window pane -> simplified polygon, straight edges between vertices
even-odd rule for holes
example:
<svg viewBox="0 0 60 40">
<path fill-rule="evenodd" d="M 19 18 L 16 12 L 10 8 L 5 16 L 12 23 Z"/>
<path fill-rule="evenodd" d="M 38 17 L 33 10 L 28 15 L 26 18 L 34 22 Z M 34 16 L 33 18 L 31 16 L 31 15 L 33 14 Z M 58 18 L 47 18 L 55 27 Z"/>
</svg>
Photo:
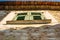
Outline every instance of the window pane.
<svg viewBox="0 0 60 40">
<path fill-rule="evenodd" d="M 17 15 L 27 15 L 27 13 L 20 13 Z"/>
<path fill-rule="evenodd" d="M 24 20 L 25 18 L 25 16 L 19 16 L 18 15 L 17 20 Z"/>
<path fill-rule="evenodd" d="M 33 19 L 36 20 L 41 20 L 41 17 L 39 16 L 33 16 Z"/>
<path fill-rule="evenodd" d="M 41 15 L 41 13 L 31 13 L 31 15 Z"/>
</svg>

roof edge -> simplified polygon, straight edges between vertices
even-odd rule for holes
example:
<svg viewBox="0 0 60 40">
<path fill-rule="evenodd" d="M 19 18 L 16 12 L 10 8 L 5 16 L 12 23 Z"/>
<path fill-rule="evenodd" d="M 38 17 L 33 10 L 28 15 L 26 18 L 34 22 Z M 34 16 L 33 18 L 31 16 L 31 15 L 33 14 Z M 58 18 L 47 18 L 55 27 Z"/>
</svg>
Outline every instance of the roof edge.
<svg viewBox="0 0 60 40">
<path fill-rule="evenodd" d="M 49 5 L 56 6 L 60 6 L 60 2 L 52 2 L 42 1 L 44 2 L 40 1 L 7 1 L 5 2 L 0 2 L 0 5 Z"/>
</svg>

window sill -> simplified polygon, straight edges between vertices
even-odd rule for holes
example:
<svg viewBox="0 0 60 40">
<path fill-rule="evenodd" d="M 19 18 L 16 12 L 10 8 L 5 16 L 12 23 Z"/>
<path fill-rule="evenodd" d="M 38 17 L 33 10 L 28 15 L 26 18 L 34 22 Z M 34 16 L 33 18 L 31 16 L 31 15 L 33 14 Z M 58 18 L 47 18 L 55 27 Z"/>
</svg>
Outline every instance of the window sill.
<svg viewBox="0 0 60 40">
<path fill-rule="evenodd" d="M 22 20 L 10 21 L 5 22 L 8 24 L 44 24 L 51 23 L 51 19 L 46 19 L 44 20 Z"/>
</svg>

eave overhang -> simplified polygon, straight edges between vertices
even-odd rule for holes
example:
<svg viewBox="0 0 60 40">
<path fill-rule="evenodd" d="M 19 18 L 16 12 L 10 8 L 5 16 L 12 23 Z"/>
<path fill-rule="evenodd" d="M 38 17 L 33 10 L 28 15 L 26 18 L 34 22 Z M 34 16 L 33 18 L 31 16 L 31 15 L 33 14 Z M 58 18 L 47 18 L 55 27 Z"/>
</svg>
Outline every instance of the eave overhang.
<svg viewBox="0 0 60 40">
<path fill-rule="evenodd" d="M 26 1 L 28 2 L 24 1 L 18 1 L 20 2 L 16 1 L 18 2 L 0 2 L 0 10 L 60 10 L 60 2 L 46 2 L 38 1 L 40 2 L 36 1 Z"/>
</svg>

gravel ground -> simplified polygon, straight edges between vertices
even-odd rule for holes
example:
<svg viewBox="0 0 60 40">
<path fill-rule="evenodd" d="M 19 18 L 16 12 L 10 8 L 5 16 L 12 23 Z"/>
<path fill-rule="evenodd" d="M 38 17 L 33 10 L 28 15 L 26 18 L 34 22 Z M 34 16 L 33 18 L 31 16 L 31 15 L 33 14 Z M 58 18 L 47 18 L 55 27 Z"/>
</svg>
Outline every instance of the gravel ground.
<svg viewBox="0 0 60 40">
<path fill-rule="evenodd" d="M 47 25 L 46 25 L 39 27 L 31 27 L 19 28 L 21 27 L 12 28 L 1 31 L 0 32 L 0 40 L 60 40 L 60 24 L 58 24 L 53 26 Z"/>
</svg>

